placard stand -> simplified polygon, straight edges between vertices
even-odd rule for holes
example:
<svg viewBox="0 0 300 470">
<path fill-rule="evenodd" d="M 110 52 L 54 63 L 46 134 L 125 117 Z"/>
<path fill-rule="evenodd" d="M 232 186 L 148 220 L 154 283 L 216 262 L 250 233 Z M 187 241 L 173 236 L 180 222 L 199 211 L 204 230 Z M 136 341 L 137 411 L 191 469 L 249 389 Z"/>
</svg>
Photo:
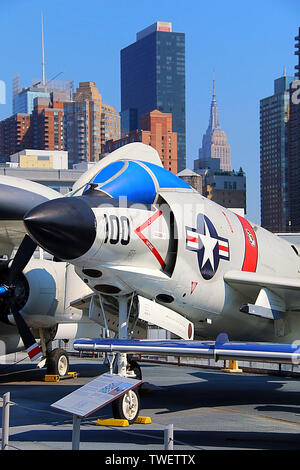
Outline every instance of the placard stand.
<svg viewBox="0 0 300 470">
<path fill-rule="evenodd" d="M 73 415 L 72 448 L 72 450 L 79 450 L 80 444 L 80 429 L 81 419 L 86 417 L 128 392 L 130 390 L 138 386 L 142 383 L 142 380 L 138 380 L 121 376 L 117 374 L 113 374 L 105 373 L 61 399 L 51 405 L 53 407 L 62 411 L 64 411 Z"/>
</svg>

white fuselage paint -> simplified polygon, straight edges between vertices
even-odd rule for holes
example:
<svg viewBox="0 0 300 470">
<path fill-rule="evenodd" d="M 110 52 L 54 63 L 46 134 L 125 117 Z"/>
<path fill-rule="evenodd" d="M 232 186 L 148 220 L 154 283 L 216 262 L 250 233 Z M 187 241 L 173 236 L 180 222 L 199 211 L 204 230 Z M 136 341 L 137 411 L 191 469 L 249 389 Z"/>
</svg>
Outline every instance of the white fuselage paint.
<svg viewBox="0 0 300 470">
<path fill-rule="evenodd" d="M 153 210 L 118 207 L 104 208 L 99 207 L 94 210 L 97 221 L 97 234 L 94 244 L 84 256 L 72 261 L 79 276 L 86 279 L 83 269 L 93 268 L 102 271 L 101 279 L 87 279 L 89 287 L 98 294 L 100 289 L 94 290 L 95 285 L 113 285 L 120 289 L 119 295 L 133 292 L 146 298 L 154 300 L 183 315 L 194 323 L 196 337 L 215 339 L 217 334 L 223 331 L 227 333 L 232 340 L 246 340 L 288 342 L 298 338 L 300 331 L 300 322 L 297 314 L 290 311 L 287 297 L 286 302 L 286 332 L 280 339 L 276 335 L 273 320 L 254 317 L 240 312 L 241 305 L 248 302 L 253 304 L 260 291 L 259 287 L 249 287 L 246 293 L 233 288 L 224 281 L 224 275 L 230 271 L 250 271 L 272 276 L 278 275 L 299 280 L 300 259 L 289 243 L 259 227 L 239 218 L 235 213 L 216 204 L 194 191 L 170 190 L 161 190 L 159 194 L 164 200 L 164 205 L 153 204 Z M 167 208 L 170 208 L 174 216 L 175 234 L 177 239 L 176 260 L 171 273 L 168 273 L 169 240 L 171 235 L 171 223 Z M 123 222 L 123 232 L 116 233 L 117 224 L 107 228 L 107 220 L 122 220 L 129 220 L 129 237 Z M 211 278 L 204 278 L 201 269 L 208 262 L 213 268 L 214 272 Z M 197 227 L 197 218 L 200 213 L 206 216 L 204 233 L 200 233 Z M 203 253 L 198 262 L 196 247 L 199 238 L 204 247 Z M 156 298 L 162 294 L 172 296 L 174 300 L 166 304 Z M 212 226 L 216 232 L 213 237 L 210 231 Z M 218 250 L 217 259 L 212 253 Z M 162 214 L 157 216 L 159 210 Z"/>
</svg>

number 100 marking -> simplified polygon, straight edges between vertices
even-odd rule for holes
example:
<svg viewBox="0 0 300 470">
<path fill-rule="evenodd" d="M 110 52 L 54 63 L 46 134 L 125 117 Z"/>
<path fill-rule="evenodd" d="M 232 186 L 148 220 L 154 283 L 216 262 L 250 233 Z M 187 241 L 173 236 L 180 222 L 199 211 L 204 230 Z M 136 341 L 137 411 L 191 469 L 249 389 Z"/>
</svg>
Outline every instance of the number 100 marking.
<svg viewBox="0 0 300 470">
<path fill-rule="evenodd" d="M 123 245 L 127 245 L 130 241 L 130 222 L 127 216 L 121 216 L 120 218 L 115 215 L 109 215 L 109 217 L 104 213 L 105 225 L 106 225 L 105 230 L 105 238 L 104 243 L 107 243 L 109 241 L 110 244 L 118 244 L 119 242 Z"/>
</svg>

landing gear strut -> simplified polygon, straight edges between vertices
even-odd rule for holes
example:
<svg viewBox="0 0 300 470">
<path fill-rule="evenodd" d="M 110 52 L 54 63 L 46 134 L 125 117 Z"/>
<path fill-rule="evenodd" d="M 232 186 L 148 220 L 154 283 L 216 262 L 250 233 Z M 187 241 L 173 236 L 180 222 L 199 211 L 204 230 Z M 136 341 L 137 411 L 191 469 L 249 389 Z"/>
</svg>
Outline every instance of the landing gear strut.
<svg viewBox="0 0 300 470">
<path fill-rule="evenodd" d="M 39 334 L 41 341 L 41 346 L 44 358 L 42 367 L 44 367 L 44 362 L 47 368 L 47 374 L 52 375 L 57 375 L 62 377 L 68 374 L 69 368 L 69 359 L 67 353 L 64 349 L 60 348 L 56 348 L 53 350 L 51 350 L 51 346 L 53 338 L 55 337 L 56 331 L 55 329 L 39 329 Z"/>
<path fill-rule="evenodd" d="M 136 388 L 129 391 L 117 399 L 112 402 L 112 409 L 114 418 L 119 419 L 127 419 L 130 424 L 134 423 L 138 416 L 140 408 L 140 401 L 139 394 Z M 141 371 L 139 366 L 135 361 L 127 360 L 127 355 L 119 352 L 117 362 L 118 374 L 122 376 L 126 376 L 141 380 Z M 127 339 L 127 333 L 129 316 L 128 311 L 128 299 L 126 296 L 118 297 L 119 305 L 119 339 Z"/>
</svg>

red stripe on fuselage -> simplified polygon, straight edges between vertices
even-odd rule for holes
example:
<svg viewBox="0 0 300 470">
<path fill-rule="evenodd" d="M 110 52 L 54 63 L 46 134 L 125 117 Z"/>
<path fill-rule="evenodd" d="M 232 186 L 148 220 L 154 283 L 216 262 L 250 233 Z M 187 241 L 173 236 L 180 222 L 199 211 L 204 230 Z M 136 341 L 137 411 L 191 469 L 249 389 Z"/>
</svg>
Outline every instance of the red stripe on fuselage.
<svg viewBox="0 0 300 470">
<path fill-rule="evenodd" d="M 146 245 L 156 258 L 160 264 L 163 270 L 164 268 L 165 270 L 166 265 L 160 254 L 159 254 L 157 250 L 147 238 L 141 233 L 144 229 L 152 224 L 156 219 L 162 215 L 162 211 L 157 211 L 157 212 L 144 222 L 141 226 L 136 229 L 135 228 L 135 232 L 139 237 Z"/>
<path fill-rule="evenodd" d="M 245 252 L 244 259 L 242 267 L 242 271 L 252 272 L 256 271 L 258 256 L 258 249 L 256 236 L 254 231 L 252 227 L 248 221 L 244 218 L 236 214 L 240 221 L 242 225 L 244 233 L 245 243 Z M 252 238 L 253 242 L 250 242 L 250 238 Z"/>
</svg>

